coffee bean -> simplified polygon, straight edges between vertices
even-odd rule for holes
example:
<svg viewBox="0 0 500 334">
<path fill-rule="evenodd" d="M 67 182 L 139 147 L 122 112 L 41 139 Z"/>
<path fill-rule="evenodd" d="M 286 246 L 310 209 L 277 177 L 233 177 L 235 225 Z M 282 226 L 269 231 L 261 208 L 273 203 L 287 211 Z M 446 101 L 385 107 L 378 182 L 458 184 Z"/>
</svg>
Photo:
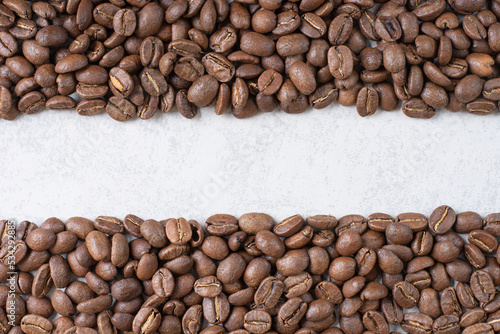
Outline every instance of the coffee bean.
<svg viewBox="0 0 500 334">
<path fill-rule="evenodd" d="M 194 334 L 200 331 L 203 319 L 202 313 L 202 309 L 201 305 L 193 305 L 185 312 L 182 321 L 182 328 L 185 333 Z"/>
<path fill-rule="evenodd" d="M 471 289 L 474 295 L 479 301 L 484 303 L 488 302 L 492 300 L 495 294 L 493 281 L 491 277 L 488 273 L 483 270 L 480 270 L 473 273 L 470 280 Z"/>
<path fill-rule="evenodd" d="M 302 62 L 295 62 L 290 68 L 289 72 L 290 78 L 298 90 L 302 93 L 306 95 L 312 94 L 316 88 L 316 82 L 314 74 L 310 68 L 306 63 Z"/>
<path fill-rule="evenodd" d="M 111 97 L 106 107 L 106 112 L 114 119 L 118 121 L 126 121 L 135 116 L 136 112 L 135 106 L 127 100 L 119 97 Z"/>
<path fill-rule="evenodd" d="M 161 323 L 161 314 L 155 309 L 151 307 L 144 307 L 139 310 L 133 321 L 132 328 L 134 333 L 149 334 L 154 333 Z"/>
<path fill-rule="evenodd" d="M 486 333 L 490 334 L 494 333 L 493 329 L 491 325 L 487 323 L 478 323 L 464 329 L 463 332 L 463 333 L 467 334 L 478 333 Z"/>
<path fill-rule="evenodd" d="M 456 215 L 453 209 L 447 206 L 441 206 L 436 208 L 433 212 L 429 218 L 429 227 L 431 231 L 437 234 L 443 234 L 450 230 L 455 222 Z"/>
<path fill-rule="evenodd" d="M 36 40 L 39 45 L 46 47 L 53 47 L 58 48 L 65 44 L 68 38 L 68 34 L 67 30 L 60 26 L 53 25 L 49 25 L 39 30 L 36 35 Z"/>
<path fill-rule="evenodd" d="M 195 117 L 198 111 L 196 106 L 190 102 L 189 101 L 187 97 L 187 90 L 183 89 L 177 92 L 175 99 L 175 104 L 177 108 L 183 117 L 190 119 Z"/>
<path fill-rule="evenodd" d="M 130 9 L 120 9 L 114 14 L 113 19 L 113 28 L 116 33 L 120 35 L 127 36 L 131 36 L 135 32 L 137 23 L 135 13 Z"/>
<path fill-rule="evenodd" d="M 244 319 L 244 325 L 245 329 L 252 333 L 261 334 L 267 332 L 271 327 L 271 321 L 272 323 L 271 317 L 267 312 L 260 310 L 253 310 L 245 314 Z"/>
<path fill-rule="evenodd" d="M 0 114 L 5 114 L 9 112 L 9 111 L 12 107 L 13 103 L 12 96 L 10 92 L 6 87 L 2 86 L 0 86 Z"/>
<path fill-rule="evenodd" d="M 278 314 L 278 321 L 285 327 L 293 327 L 299 323 L 301 319 L 305 316 L 307 309 L 307 305 L 302 299 L 298 298 L 292 298 L 285 302 L 280 308 Z"/>
<path fill-rule="evenodd" d="M 204 75 L 197 79 L 193 84 L 188 91 L 188 100 L 195 105 L 199 107 L 204 107 L 209 105 L 213 102 L 217 95 L 219 87 L 219 83 L 215 77 L 210 75 Z"/>
<path fill-rule="evenodd" d="M 65 73 L 77 71 L 85 67 L 88 63 L 88 59 L 86 56 L 79 54 L 72 54 L 65 57 L 58 62 L 57 63 L 55 67 L 55 71 L 58 73 Z"/>
<path fill-rule="evenodd" d="M 194 284 L 194 291 L 202 297 L 207 298 L 212 298 L 218 295 L 222 292 L 222 283 L 214 276 L 208 276 L 198 279 Z"/>
<path fill-rule="evenodd" d="M 459 318 L 455 315 L 443 315 L 435 320 L 432 327 L 433 327 L 433 332 L 436 333 L 460 333 Z"/>
<path fill-rule="evenodd" d="M 431 333 L 432 331 L 433 319 L 428 316 L 421 313 L 411 312 L 405 314 L 403 318 L 403 322 L 401 324 L 401 328 L 409 333 L 419 334 L 424 333 Z"/>
<path fill-rule="evenodd" d="M 356 104 L 357 110 L 359 115 L 363 117 L 373 115 L 377 109 L 379 104 L 379 95 L 376 90 L 372 87 L 363 87 L 359 92 Z"/>
<path fill-rule="evenodd" d="M 48 319 L 38 315 L 29 314 L 24 316 L 21 320 L 20 324 L 21 328 L 24 333 L 32 334 L 36 334 L 49 333 L 52 331 L 53 327 L 52 323 Z"/>
</svg>

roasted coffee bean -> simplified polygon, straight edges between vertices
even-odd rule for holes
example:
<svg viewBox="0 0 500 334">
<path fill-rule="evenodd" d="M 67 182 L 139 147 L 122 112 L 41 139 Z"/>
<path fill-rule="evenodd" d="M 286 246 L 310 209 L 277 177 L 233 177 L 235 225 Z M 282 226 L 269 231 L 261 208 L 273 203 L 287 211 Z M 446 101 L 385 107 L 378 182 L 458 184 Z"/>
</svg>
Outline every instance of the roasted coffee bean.
<svg viewBox="0 0 500 334">
<path fill-rule="evenodd" d="M 113 19 L 113 28 L 116 33 L 120 35 L 127 36 L 131 36 L 135 31 L 137 22 L 135 13 L 130 9 L 120 9 L 114 14 Z"/>
<path fill-rule="evenodd" d="M 109 75 L 109 85 L 111 90 L 114 94 L 124 98 L 128 96 L 132 93 L 134 86 L 134 82 L 132 78 L 129 73 L 118 67 L 115 67 L 110 70 Z"/>
<path fill-rule="evenodd" d="M 490 301 L 494 298 L 495 292 L 493 280 L 489 274 L 483 270 L 480 270 L 473 273 L 470 280 L 471 289 L 475 297 L 481 302 L 485 303 Z"/>
<path fill-rule="evenodd" d="M 135 333 L 146 334 L 150 334 L 154 333 L 161 323 L 161 314 L 155 309 L 151 307 L 144 307 L 139 310 L 133 321 L 132 328 Z"/>
<path fill-rule="evenodd" d="M 428 316 L 422 313 L 411 312 L 405 314 L 403 318 L 403 322 L 401 324 L 401 328 L 407 332 L 412 334 L 431 333 L 432 331 L 433 320 Z"/>
<path fill-rule="evenodd" d="M 416 306 L 420 298 L 420 294 L 417 288 L 413 284 L 403 281 L 396 284 L 393 289 L 393 293 L 394 299 L 402 308 L 406 309 L 410 309 Z"/>
<path fill-rule="evenodd" d="M 204 75 L 195 80 L 191 86 L 188 91 L 188 100 L 195 105 L 199 107 L 204 107 L 209 105 L 213 102 L 217 95 L 219 87 L 219 83 L 215 77 L 210 75 Z"/>
<path fill-rule="evenodd" d="M 460 331 L 459 321 L 459 317 L 455 315 L 443 315 L 435 320 L 432 327 L 433 327 L 433 332 L 436 333 L 459 333 Z"/>
<path fill-rule="evenodd" d="M 341 46 L 335 47 L 331 47 L 328 52 L 328 64 L 331 74 L 336 78 L 341 79 L 345 79 L 350 76 L 353 70 L 354 63 L 353 62 L 352 51 L 345 46 Z"/>
<path fill-rule="evenodd" d="M 373 115 L 377 109 L 379 104 L 379 95 L 375 88 L 371 87 L 363 87 L 358 94 L 356 105 L 357 110 L 359 115 L 363 117 Z"/>
<path fill-rule="evenodd" d="M 203 314 L 205 318 L 209 323 L 217 325 L 227 320 L 230 310 L 230 305 L 226 296 L 224 293 L 219 294 L 219 295 L 212 298 L 207 297 L 203 298 Z"/>
<path fill-rule="evenodd" d="M 195 117 L 198 111 L 196 106 L 190 102 L 189 101 L 187 97 L 187 90 L 183 89 L 177 92 L 175 99 L 175 104 L 177 108 L 183 117 L 190 119 Z"/>
<path fill-rule="evenodd" d="M 293 327 L 299 323 L 301 319 L 305 316 L 307 309 L 307 304 L 300 298 L 291 298 L 281 306 L 278 313 L 278 321 L 285 327 Z"/>
<path fill-rule="evenodd" d="M 36 334 L 49 333 L 52 331 L 53 327 L 52 323 L 48 319 L 38 315 L 29 314 L 24 316 L 21 320 L 20 324 L 21 328 L 24 333 L 32 334 Z"/>
<path fill-rule="evenodd" d="M 441 206 L 434 210 L 429 219 L 429 227 L 431 231 L 437 234 L 443 234 L 450 230 L 453 226 L 455 222 L 456 215 L 453 209 L 447 206 Z"/>
<path fill-rule="evenodd" d="M 253 310 L 245 314 L 244 318 L 244 322 L 243 324 L 245 329 L 252 333 L 261 334 L 267 332 L 271 327 L 272 320 L 270 315 L 266 312 L 261 310 Z"/>
<path fill-rule="evenodd" d="M 492 253 L 496 250 L 498 246 L 498 242 L 495 236 L 485 231 L 479 230 L 475 230 L 470 232 L 468 238 L 469 242 L 479 248 L 483 252 L 488 254 Z"/>
</svg>

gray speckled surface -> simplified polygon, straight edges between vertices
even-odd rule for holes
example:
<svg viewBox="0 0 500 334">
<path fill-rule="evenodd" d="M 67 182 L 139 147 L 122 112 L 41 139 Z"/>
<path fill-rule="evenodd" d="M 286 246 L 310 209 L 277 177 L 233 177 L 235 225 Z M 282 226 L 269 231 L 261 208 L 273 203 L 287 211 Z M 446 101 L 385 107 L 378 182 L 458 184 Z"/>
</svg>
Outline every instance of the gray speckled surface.
<svg viewBox="0 0 500 334">
<path fill-rule="evenodd" d="M 114 121 L 105 114 L 87 118 L 70 111 L 46 111 L 35 115 L 23 116 L 13 122 L 0 121 L 0 150 L 3 164 L 0 182 L 0 215 L 5 218 L 28 219 L 38 222 L 50 216 L 57 216 L 63 219 L 77 215 L 91 218 L 104 214 L 122 217 L 129 212 L 145 218 L 161 218 L 180 216 L 202 220 L 211 214 L 222 212 L 238 215 L 252 211 L 268 212 L 278 220 L 296 213 L 304 214 L 329 213 L 338 216 L 350 213 L 367 214 L 380 211 L 395 214 L 405 211 L 419 211 L 428 215 L 436 206 L 446 203 L 458 211 L 475 210 L 482 214 L 500 210 L 500 115 L 480 117 L 463 113 L 458 114 L 442 111 L 432 120 L 409 119 L 400 112 L 377 112 L 374 116 L 364 119 L 359 117 L 354 108 L 346 108 L 336 105 L 330 109 L 309 111 L 300 115 L 289 115 L 281 113 L 263 114 L 248 120 L 236 120 L 231 115 L 215 116 L 212 109 L 205 109 L 193 120 L 183 119 L 178 113 L 157 115 L 149 121 L 136 120 L 123 124 Z"/>
</svg>

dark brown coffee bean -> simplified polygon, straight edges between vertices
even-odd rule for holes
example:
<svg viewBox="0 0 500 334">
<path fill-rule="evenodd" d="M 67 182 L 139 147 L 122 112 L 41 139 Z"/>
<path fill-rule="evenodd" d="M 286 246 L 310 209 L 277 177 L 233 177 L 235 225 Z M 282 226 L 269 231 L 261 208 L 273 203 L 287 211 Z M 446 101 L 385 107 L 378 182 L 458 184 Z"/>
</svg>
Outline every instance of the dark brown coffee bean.
<svg viewBox="0 0 500 334">
<path fill-rule="evenodd" d="M 223 53 L 229 50 L 236 44 L 237 40 L 237 33 L 233 28 L 228 26 L 224 26 L 215 32 L 210 36 L 209 43 L 210 48 L 214 51 L 218 53 Z"/>
<path fill-rule="evenodd" d="M 20 325 L 23 332 L 29 334 L 36 334 L 49 333 L 52 331 L 53 327 L 52 323 L 48 319 L 41 316 L 32 314 L 29 314 L 24 316 L 21 320 Z"/>
<path fill-rule="evenodd" d="M 259 87 L 259 91 L 266 95 L 271 95 L 276 93 L 280 88 L 283 81 L 281 74 L 272 69 L 268 69 L 262 73 L 259 77 L 258 83 Z"/>
<path fill-rule="evenodd" d="M 487 323 L 478 323 L 464 329 L 462 333 L 468 334 L 477 333 L 483 333 L 492 334 L 494 333 L 493 329 L 491 325 Z"/>
<path fill-rule="evenodd" d="M 393 293 L 394 299 L 402 308 L 406 309 L 410 309 L 416 306 L 419 300 L 420 296 L 418 289 L 412 284 L 405 281 L 403 281 L 396 284 L 393 289 Z"/>
<path fill-rule="evenodd" d="M 436 333 L 460 333 L 459 318 L 455 315 L 443 315 L 435 320 L 433 324 L 433 332 Z"/>
<path fill-rule="evenodd" d="M 328 64 L 331 74 L 336 78 L 341 79 L 345 79 L 351 75 L 354 66 L 352 52 L 350 49 L 342 45 L 337 47 L 331 47 L 328 52 Z"/>
<path fill-rule="evenodd" d="M 222 283 L 214 276 L 208 276 L 198 279 L 194 284 L 194 291 L 202 297 L 207 298 L 212 298 L 218 295 L 222 292 Z"/>
<path fill-rule="evenodd" d="M 271 56 L 274 52 L 275 48 L 275 44 L 273 40 L 266 36 L 255 32 L 249 32 L 242 35 L 240 39 L 240 46 L 241 50 L 246 52 L 252 55 L 263 57 L 267 56 Z"/>
<path fill-rule="evenodd" d="M 215 77 L 218 81 L 222 82 L 226 82 L 230 81 L 233 77 L 235 73 L 235 67 L 227 58 L 220 54 L 214 53 L 208 53 L 203 57 L 202 62 L 206 69 L 207 73 Z"/>
<path fill-rule="evenodd" d="M 12 35 L 7 32 L 2 31 L 1 33 L 0 31 L 0 56 L 5 57 L 5 58 L 10 57 L 16 54 L 18 50 L 18 45 L 15 39 Z"/>
<path fill-rule="evenodd" d="M 277 24 L 276 28 L 271 32 L 274 34 L 280 36 L 288 35 L 298 29 L 301 23 L 301 19 L 299 14 L 291 10 L 287 10 L 282 12 L 277 15 Z"/>
<path fill-rule="evenodd" d="M 441 206 L 435 209 L 429 218 L 429 227 L 431 231 L 437 234 L 443 234 L 450 230 L 453 226 L 455 222 L 456 215 L 453 209 L 447 206 Z"/>
<path fill-rule="evenodd" d="M 175 102 L 177 108 L 181 114 L 183 116 L 189 119 L 193 118 L 196 116 L 197 112 L 198 111 L 196 106 L 190 102 L 189 101 L 187 97 L 187 91 L 184 89 L 178 91 L 176 95 Z"/>
<path fill-rule="evenodd" d="M 130 9 L 120 9 L 114 14 L 113 19 L 113 28 L 116 33 L 123 36 L 131 36 L 135 32 L 137 23 L 135 13 Z"/>
<path fill-rule="evenodd" d="M 266 312 L 262 310 L 253 310 L 245 314 L 244 319 L 244 328 L 248 330 L 248 331 L 252 333 L 261 334 L 267 332 L 271 327 L 272 320 L 270 315 Z"/>
<path fill-rule="evenodd" d="M 155 308 L 149 307 L 144 307 L 139 310 L 133 321 L 132 327 L 135 334 L 136 333 L 147 334 L 151 334 L 155 332 L 161 324 L 161 314 Z"/>
<path fill-rule="evenodd" d="M 219 87 L 219 83 L 215 77 L 210 75 L 204 75 L 197 79 L 189 89 L 188 92 L 188 100 L 195 105 L 199 107 L 204 107 L 209 105 L 213 102 L 217 95 Z"/>
<path fill-rule="evenodd" d="M 294 33 L 289 35 L 281 36 L 276 43 L 276 50 L 279 55 L 283 57 L 295 56 L 306 53 L 309 48 L 309 39 L 303 34 L 298 33 Z"/>
<path fill-rule="evenodd" d="M 293 298 L 286 301 L 280 308 L 278 314 L 278 321 L 285 327 L 293 327 L 299 323 L 301 319 L 305 316 L 307 309 L 307 305 L 302 299 L 298 298 Z"/>
<path fill-rule="evenodd" d="M 202 309 L 202 305 L 193 305 L 185 312 L 182 321 L 182 328 L 184 333 L 195 334 L 200 332 L 203 319 Z"/>
<path fill-rule="evenodd" d="M 159 96 L 167 91 L 168 86 L 165 79 L 161 73 L 154 69 L 150 68 L 143 71 L 140 76 L 142 86 L 147 93 L 153 96 Z"/>
<path fill-rule="evenodd" d="M 152 282 L 153 288 L 156 294 L 161 297 L 169 297 L 173 293 L 175 286 L 174 277 L 168 269 L 164 268 L 160 268 L 152 277 Z"/>
<path fill-rule="evenodd" d="M 94 99 L 92 100 L 83 100 L 79 102 L 76 106 L 76 111 L 81 115 L 85 116 L 89 116 L 96 115 L 105 111 L 107 103 L 104 100 L 100 99 Z"/>
<path fill-rule="evenodd" d="M 431 333 L 432 329 L 433 320 L 428 316 L 424 314 L 415 312 L 405 313 L 403 320 L 401 324 L 401 328 L 405 331 L 412 334 L 416 334 Z"/>
<path fill-rule="evenodd" d="M 10 92 L 6 87 L 2 86 L 0 86 L 0 114 L 4 115 L 8 113 L 12 107 L 13 103 L 12 96 Z"/>
<path fill-rule="evenodd" d="M 356 107 L 359 115 L 363 117 L 373 115 L 377 109 L 379 104 L 379 95 L 376 90 L 372 87 L 363 87 L 360 91 L 357 98 Z"/>
<path fill-rule="evenodd" d="M 53 25 L 49 25 L 39 30 L 36 35 L 36 40 L 39 45 L 46 47 L 51 47 L 58 48 L 65 44 L 68 38 L 68 33 L 66 29 L 60 26 Z"/>
<path fill-rule="evenodd" d="M 109 75 L 109 85 L 113 93 L 123 98 L 128 96 L 131 94 L 134 87 L 134 82 L 132 78 L 129 73 L 118 67 L 115 67 L 110 70 Z"/>
<path fill-rule="evenodd" d="M 319 16 L 313 13 L 304 13 L 301 18 L 301 24 L 300 29 L 302 33 L 310 38 L 316 39 L 322 37 L 327 31 L 327 26 L 324 20 Z"/>
<path fill-rule="evenodd" d="M 118 121 L 126 121 L 134 117 L 136 113 L 136 107 L 129 101 L 119 97 L 111 97 L 106 107 L 106 112 L 114 119 Z"/>
<path fill-rule="evenodd" d="M 210 298 L 207 297 L 203 298 L 203 314 L 205 318 L 209 323 L 214 324 L 219 324 L 227 320 L 230 310 L 230 305 L 226 296 L 223 292 L 217 296 Z"/>
<path fill-rule="evenodd" d="M 483 270 L 479 270 L 474 272 L 471 277 L 470 283 L 472 291 L 474 295 L 479 301 L 484 303 L 488 302 L 492 300 L 495 294 L 494 290 L 494 285 L 493 281 L 491 277 L 488 273 Z"/>
</svg>

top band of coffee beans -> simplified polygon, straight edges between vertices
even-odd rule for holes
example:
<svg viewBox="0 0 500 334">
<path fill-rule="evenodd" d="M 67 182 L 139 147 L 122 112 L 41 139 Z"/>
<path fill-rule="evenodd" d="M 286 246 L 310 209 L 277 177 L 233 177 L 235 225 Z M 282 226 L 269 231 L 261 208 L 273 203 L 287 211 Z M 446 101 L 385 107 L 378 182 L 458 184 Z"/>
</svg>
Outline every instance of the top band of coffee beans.
<svg viewBox="0 0 500 334">
<path fill-rule="evenodd" d="M 147 334 L 398 334 L 395 325 L 410 334 L 492 334 L 500 332 L 500 249 L 497 244 L 500 233 L 500 213 L 489 214 L 483 218 L 476 212 L 456 212 L 444 205 L 435 209 L 428 218 L 420 213 L 402 213 L 394 217 L 379 212 L 368 216 L 348 215 L 337 219 L 329 214 L 306 217 L 296 214 L 276 224 L 272 217 L 263 213 L 248 213 L 237 218 L 228 214 L 216 214 L 206 219 L 203 227 L 197 221 L 183 219 L 145 220 L 130 214 L 122 219 L 100 215 L 94 221 L 74 216 L 65 222 L 51 217 L 39 225 L 24 220 L 15 228 L 6 221 L 0 221 L 0 284 L 0 334 L 98 334 Z"/>
<path fill-rule="evenodd" d="M 472 114 L 486 115 L 494 112 L 500 99 L 499 57 L 500 45 L 500 0 L 236 0 L 230 3 L 226 0 L 58 0 L 29 2 L 25 0 L 2 0 L 0 4 L 0 118 L 14 120 L 19 113 L 31 114 L 46 109 L 75 109 L 81 115 L 94 115 L 105 111 L 115 120 L 126 121 L 136 117 L 149 120 L 157 111 L 167 113 L 174 107 L 186 118 L 195 118 L 199 108 L 214 105 L 216 114 L 231 112 L 237 119 L 280 109 L 287 113 L 300 113 L 311 107 L 321 110 L 336 101 L 343 106 L 355 105 L 360 116 L 370 116 L 378 109 L 387 111 L 401 108 L 408 117 L 431 118 L 441 107 L 454 112 L 465 110 Z"/>
</svg>

